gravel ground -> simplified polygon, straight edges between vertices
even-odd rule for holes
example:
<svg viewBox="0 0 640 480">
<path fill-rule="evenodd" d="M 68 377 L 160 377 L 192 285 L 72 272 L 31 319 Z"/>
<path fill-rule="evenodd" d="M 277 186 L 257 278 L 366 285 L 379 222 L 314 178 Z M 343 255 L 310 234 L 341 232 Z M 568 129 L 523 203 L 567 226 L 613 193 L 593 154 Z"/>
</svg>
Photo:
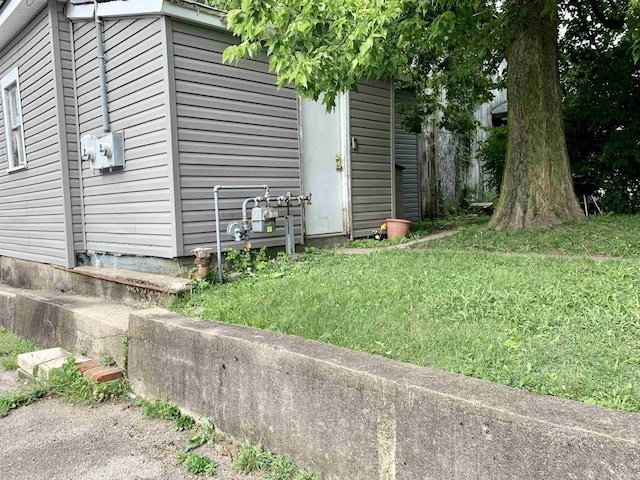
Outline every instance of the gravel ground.
<svg viewBox="0 0 640 480">
<path fill-rule="evenodd" d="M 175 432 L 174 422 L 142 418 L 140 409 L 129 403 L 86 405 L 72 405 L 56 399 L 44 399 L 29 406 L 19 408 L 0 420 L 0 480 L 73 480 L 148 479 L 171 480 L 204 478 L 186 473 L 176 458 L 178 453 L 188 442 L 189 432 Z M 216 475 L 210 478 L 225 480 L 258 480 L 260 477 L 240 475 L 231 470 L 230 464 L 238 449 L 234 444 L 223 443 L 212 447 L 205 447 L 197 452 L 213 458 L 218 466 Z M 16 389 L 17 379 L 15 372 L 0 372 L 0 390 L 8 391 Z"/>
<path fill-rule="evenodd" d="M 0 366 L 0 395 L 7 392 L 16 391 L 19 385 L 18 382 L 18 377 L 17 372 L 13 371 L 4 371 Z"/>
</svg>

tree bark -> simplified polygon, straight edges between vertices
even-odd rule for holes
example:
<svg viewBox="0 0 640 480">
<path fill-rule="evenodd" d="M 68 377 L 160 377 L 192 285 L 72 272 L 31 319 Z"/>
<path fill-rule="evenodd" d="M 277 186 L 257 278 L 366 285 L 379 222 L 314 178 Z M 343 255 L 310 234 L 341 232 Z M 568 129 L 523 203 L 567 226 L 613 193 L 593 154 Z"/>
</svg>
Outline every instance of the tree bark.
<svg viewBox="0 0 640 480">
<path fill-rule="evenodd" d="M 508 0 L 507 5 L 507 53 L 508 135 L 507 155 L 500 200 L 489 226 L 498 230 L 512 230 L 554 225 L 584 217 L 576 198 L 570 171 L 563 124 L 562 103 L 557 56 L 557 41 L 558 19 L 556 2 L 545 0 Z"/>
</svg>

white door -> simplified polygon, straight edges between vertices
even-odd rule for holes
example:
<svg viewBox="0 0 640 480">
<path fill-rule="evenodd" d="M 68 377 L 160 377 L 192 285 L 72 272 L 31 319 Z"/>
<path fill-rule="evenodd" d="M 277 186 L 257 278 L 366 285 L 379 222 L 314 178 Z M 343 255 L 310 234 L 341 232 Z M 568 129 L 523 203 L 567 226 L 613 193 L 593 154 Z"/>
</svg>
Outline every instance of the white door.
<svg viewBox="0 0 640 480">
<path fill-rule="evenodd" d="M 327 113 L 326 108 L 320 101 L 317 102 L 301 99 L 301 122 L 303 177 L 304 192 L 312 192 L 312 205 L 305 208 L 305 227 L 307 236 L 337 234 L 345 233 L 345 226 L 343 198 L 343 176 L 346 168 L 345 161 L 342 157 L 341 114 L 341 105 L 337 105 L 333 112 Z M 342 164 L 336 161 L 338 155 Z"/>
</svg>

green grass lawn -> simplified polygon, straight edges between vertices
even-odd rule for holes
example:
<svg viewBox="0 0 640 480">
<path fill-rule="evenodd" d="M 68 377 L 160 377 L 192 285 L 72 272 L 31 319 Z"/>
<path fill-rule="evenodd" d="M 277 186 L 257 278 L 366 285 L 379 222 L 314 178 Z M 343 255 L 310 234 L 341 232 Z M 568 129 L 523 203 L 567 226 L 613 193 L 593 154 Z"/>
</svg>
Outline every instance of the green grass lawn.
<svg viewBox="0 0 640 480">
<path fill-rule="evenodd" d="M 601 262 L 587 258 L 548 258 L 498 255 L 468 251 L 435 250 L 431 251 L 384 251 L 365 256 L 319 254 L 306 260 L 220 286 L 214 286 L 177 302 L 173 308 L 184 314 L 287 333 L 409 362 L 459 373 L 533 391 L 640 413 L 640 262 L 633 260 L 609 260 Z"/>
<path fill-rule="evenodd" d="M 603 256 L 622 257 L 640 259 L 640 215 L 602 215 L 560 227 L 511 232 L 497 232 L 487 228 L 488 218 L 458 227 L 459 233 L 452 237 L 423 244 L 416 248 L 422 248 L 503 252 L 545 253 L 567 255 Z"/>
</svg>

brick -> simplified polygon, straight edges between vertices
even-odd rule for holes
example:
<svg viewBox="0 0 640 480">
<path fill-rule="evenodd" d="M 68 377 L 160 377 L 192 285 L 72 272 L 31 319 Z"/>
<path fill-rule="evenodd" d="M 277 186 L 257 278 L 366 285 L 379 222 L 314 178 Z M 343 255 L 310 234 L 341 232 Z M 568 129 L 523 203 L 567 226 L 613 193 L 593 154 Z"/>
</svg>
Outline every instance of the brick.
<svg viewBox="0 0 640 480">
<path fill-rule="evenodd" d="M 94 383 L 103 383 L 115 380 L 122 378 L 123 374 L 121 369 L 117 367 L 100 367 L 91 373 L 90 378 Z"/>
<path fill-rule="evenodd" d="M 88 369 L 83 372 L 83 376 L 90 379 L 92 374 L 96 372 L 105 367 L 103 367 L 99 365 L 93 367 Z"/>
<path fill-rule="evenodd" d="M 97 367 L 100 366 L 99 361 L 94 359 L 90 359 L 92 360 L 88 360 L 81 362 L 77 363 L 76 366 L 83 375 L 86 371 Z"/>
</svg>

